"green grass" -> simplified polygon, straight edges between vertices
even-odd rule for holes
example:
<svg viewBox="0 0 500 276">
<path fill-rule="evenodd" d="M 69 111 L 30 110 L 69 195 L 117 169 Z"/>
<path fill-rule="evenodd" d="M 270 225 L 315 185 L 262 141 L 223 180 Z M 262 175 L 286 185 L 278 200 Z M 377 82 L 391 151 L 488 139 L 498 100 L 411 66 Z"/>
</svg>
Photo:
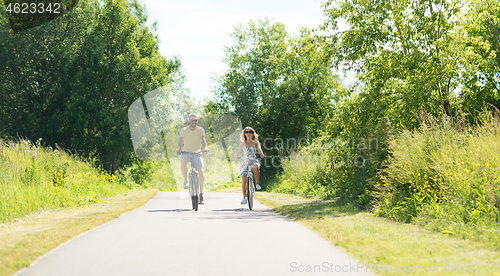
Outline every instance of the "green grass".
<svg viewBox="0 0 500 276">
<path fill-rule="evenodd" d="M 391 156 L 387 162 L 386 168 L 381 171 L 374 195 L 378 198 L 374 209 L 379 215 L 406 222 L 413 222 L 433 230 L 453 233 L 464 238 L 478 240 L 488 240 L 496 249 L 500 249 L 500 208 L 500 128 L 495 120 L 478 127 L 459 129 L 449 121 L 443 120 L 414 131 L 404 131 L 391 142 Z"/>
<path fill-rule="evenodd" d="M 500 118 L 484 112 L 482 124 L 473 126 L 447 118 L 435 119 L 431 117 L 417 130 L 404 130 L 389 139 L 389 155 L 378 170 L 374 170 L 369 166 L 361 168 L 342 166 L 338 167 L 332 166 L 332 157 L 341 156 L 342 148 L 336 150 L 333 146 L 315 147 L 314 143 L 321 144 L 321 139 L 315 140 L 311 147 L 307 147 L 283 160 L 283 172 L 279 175 L 277 183 L 273 183 L 268 191 L 327 198 L 339 198 L 345 203 L 349 202 L 371 210 L 378 215 L 398 221 L 414 223 L 437 232 L 449 233 L 462 238 L 488 242 L 496 250 L 500 249 Z"/>
<path fill-rule="evenodd" d="M 84 206 L 67 208 L 62 210 L 52 210 L 33 213 L 24 217 L 14 221 L 0 224 L 0 276 L 8 276 L 12 275 L 17 271 L 28 266 L 36 259 L 59 245 L 80 234 L 117 217 L 121 214 L 139 207 L 143 205 L 155 195 L 157 190 L 150 189 L 148 190 L 136 190 L 128 191 L 93 204 Z"/>
<path fill-rule="evenodd" d="M 36 211 L 80 206 L 100 201 L 105 198 L 127 190 L 131 187 L 118 178 L 96 169 L 86 162 L 81 161 L 61 150 L 51 150 L 24 140 L 17 142 L 7 142 L 0 139 L 0 222 L 10 221 Z"/>
<path fill-rule="evenodd" d="M 379 265 L 389 265 L 395 269 L 399 265 L 422 266 L 422 272 L 406 274 L 425 275 L 464 275 L 463 272 L 452 272 L 444 270 L 447 263 L 451 270 L 454 262 L 459 271 L 463 265 L 459 264 L 463 262 L 466 266 L 472 262 L 476 265 L 480 262 L 484 264 L 488 263 L 492 266 L 500 263 L 500 252 L 492 248 L 488 241 L 475 241 L 463 239 L 449 234 L 437 233 L 416 225 L 398 222 L 389 219 L 378 217 L 371 213 L 362 211 L 351 205 L 342 205 L 333 200 L 325 200 L 310 198 L 304 198 L 292 195 L 261 192 L 256 194 L 256 199 L 279 213 L 302 223 L 333 244 L 342 248 L 358 260 L 372 266 Z M 438 273 L 428 271 L 428 264 L 434 265 L 438 263 Z M 498 275 L 500 268 L 497 267 L 498 273 L 483 271 L 477 275 Z M 394 271 L 390 273 L 386 272 L 379 274 L 386 275 L 403 275 Z M 469 265 L 466 269 L 472 269 Z"/>
<path fill-rule="evenodd" d="M 230 193 L 241 192 L 242 190 L 242 185 L 241 181 L 231 181 L 233 182 L 228 182 L 224 184 L 217 186 L 207 190 L 207 192 L 219 192 Z"/>
</svg>

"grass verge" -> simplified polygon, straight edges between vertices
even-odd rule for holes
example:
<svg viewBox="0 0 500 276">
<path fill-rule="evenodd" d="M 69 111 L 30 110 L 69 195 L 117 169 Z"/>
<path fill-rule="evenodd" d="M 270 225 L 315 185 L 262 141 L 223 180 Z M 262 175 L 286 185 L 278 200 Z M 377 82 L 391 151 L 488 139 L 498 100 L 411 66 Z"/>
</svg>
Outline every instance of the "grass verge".
<svg viewBox="0 0 500 276">
<path fill-rule="evenodd" d="M 45 211 L 38 213 L 28 215 L 13 222 L 0 224 L 0 276 L 12 275 L 17 271 L 28 266 L 39 257 L 61 244 L 82 233 L 116 218 L 120 215 L 143 205 L 148 201 L 156 194 L 157 190 L 153 189 L 147 190 L 133 190 L 108 198 L 104 201 L 81 207 L 50 211 Z"/>
<path fill-rule="evenodd" d="M 241 181 L 230 181 L 232 182 L 228 182 L 222 185 L 216 186 L 206 190 L 208 191 L 206 192 L 218 192 L 231 193 L 240 192 L 241 194 L 242 185 Z"/>
<path fill-rule="evenodd" d="M 307 199 L 292 195 L 260 192 L 256 194 L 256 199 L 283 215 L 300 222 L 333 244 L 342 248 L 359 261 L 372 266 L 375 273 L 378 267 L 380 275 L 405 275 L 409 274 L 422 275 L 462 275 L 466 274 L 491 275 L 498 275 L 500 271 L 500 252 L 494 249 L 492 245 L 486 241 L 481 242 L 462 239 L 452 235 L 433 232 L 416 225 L 397 222 L 389 219 L 377 217 L 371 213 L 364 212 L 350 205 L 339 206 L 334 200 Z M 403 272 L 396 272 L 399 265 Z M 429 263 L 432 269 L 438 271 L 429 271 Z M 390 264 L 392 272 L 387 272 Z M 488 271 L 484 269 L 489 262 Z M 407 268 L 412 271 L 403 271 Z"/>
</svg>

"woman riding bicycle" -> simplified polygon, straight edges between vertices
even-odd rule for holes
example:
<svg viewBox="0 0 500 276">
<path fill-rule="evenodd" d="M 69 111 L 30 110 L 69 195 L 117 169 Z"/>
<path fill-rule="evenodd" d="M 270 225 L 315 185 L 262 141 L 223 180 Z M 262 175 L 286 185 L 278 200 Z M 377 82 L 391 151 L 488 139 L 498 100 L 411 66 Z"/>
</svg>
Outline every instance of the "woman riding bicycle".
<svg viewBox="0 0 500 276">
<path fill-rule="evenodd" d="M 240 204 L 246 204 L 247 202 L 246 196 L 247 182 L 247 169 L 249 162 L 253 162 L 252 170 L 255 178 L 256 186 L 256 190 L 260 190 L 261 186 L 259 185 L 260 171 L 260 165 L 257 159 L 256 154 L 257 149 L 260 153 L 260 157 L 263 158 L 264 154 L 262 151 L 258 137 L 253 128 L 247 126 L 242 132 L 240 140 L 241 140 L 237 153 L 234 159 L 238 159 L 238 156 L 243 148 L 244 157 L 241 162 L 240 169 L 240 174 L 242 178 L 242 185 L 243 199 Z"/>
</svg>

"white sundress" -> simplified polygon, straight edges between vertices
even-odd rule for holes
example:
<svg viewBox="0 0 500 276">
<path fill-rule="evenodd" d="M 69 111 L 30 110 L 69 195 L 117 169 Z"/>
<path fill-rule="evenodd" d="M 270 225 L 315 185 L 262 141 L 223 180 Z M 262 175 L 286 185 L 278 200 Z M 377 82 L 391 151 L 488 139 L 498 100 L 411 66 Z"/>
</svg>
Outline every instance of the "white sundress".
<svg viewBox="0 0 500 276">
<path fill-rule="evenodd" d="M 243 152 L 244 154 L 242 162 L 241 160 L 240 169 L 240 176 L 245 176 L 247 173 L 247 167 L 249 163 L 249 161 L 253 163 L 252 165 L 257 164 L 259 167 L 260 165 L 257 159 L 256 158 L 256 149 L 255 145 L 249 147 L 245 145 Z M 252 159 L 254 160 L 249 160 Z"/>
</svg>

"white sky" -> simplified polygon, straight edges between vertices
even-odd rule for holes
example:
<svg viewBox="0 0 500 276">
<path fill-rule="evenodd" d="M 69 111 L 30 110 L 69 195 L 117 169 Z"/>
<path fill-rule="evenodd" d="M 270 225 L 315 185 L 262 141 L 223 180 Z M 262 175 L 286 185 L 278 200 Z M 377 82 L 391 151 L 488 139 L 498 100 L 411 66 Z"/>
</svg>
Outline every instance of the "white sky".
<svg viewBox="0 0 500 276">
<path fill-rule="evenodd" d="M 200 100 L 205 96 L 210 96 L 214 85 L 211 79 L 215 74 L 222 75 L 226 67 L 222 60 L 224 56 L 224 46 L 228 46 L 234 43 L 229 34 L 233 32 L 235 26 L 240 23 L 247 23 L 252 20 L 268 18 L 278 22 L 284 23 L 288 32 L 297 34 L 302 26 L 313 28 L 321 24 L 325 19 L 318 0 L 184 0 L 139 0 L 146 6 L 148 13 L 148 26 L 157 20 L 158 28 L 157 33 L 160 38 L 160 53 L 169 59 L 175 55 L 179 56 L 187 79 L 186 87 Z"/>
</svg>

